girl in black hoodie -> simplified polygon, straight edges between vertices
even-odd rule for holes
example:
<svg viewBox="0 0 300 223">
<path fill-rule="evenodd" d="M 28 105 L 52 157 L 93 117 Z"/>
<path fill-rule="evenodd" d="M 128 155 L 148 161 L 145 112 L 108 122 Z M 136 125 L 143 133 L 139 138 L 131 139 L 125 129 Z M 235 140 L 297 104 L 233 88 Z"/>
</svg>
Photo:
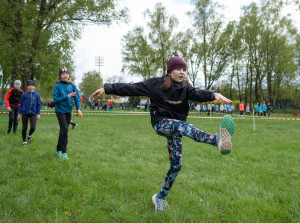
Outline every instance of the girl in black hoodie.
<svg viewBox="0 0 300 223">
<path fill-rule="evenodd" d="M 188 100 L 203 102 L 217 100 L 221 100 L 227 103 L 231 103 L 232 101 L 220 94 L 212 91 L 201 90 L 193 87 L 189 84 L 186 78 L 186 62 L 181 58 L 176 56 L 169 59 L 167 63 L 167 74 L 160 77 L 152 78 L 146 81 L 132 84 L 117 83 L 115 84 L 105 84 L 103 88 L 96 90 L 90 97 L 91 99 L 104 93 L 109 94 L 113 94 L 121 96 L 146 96 L 150 97 L 150 106 L 151 122 L 153 127 L 157 134 L 167 138 L 170 163 L 170 168 L 166 175 L 164 183 L 159 193 L 153 195 L 152 200 L 155 206 L 155 210 L 159 211 L 163 211 L 167 205 L 166 201 L 166 197 L 174 182 L 182 166 L 182 149 L 181 136 L 187 136 L 198 142 L 206 143 L 216 146 L 222 154 L 227 154 L 231 152 L 232 147 L 231 140 L 234 130 L 234 122 L 231 116 L 224 116 L 219 129 L 219 133 L 215 134 L 210 134 L 198 129 L 191 124 L 186 122 L 189 109 L 189 105 Z"/>
</svg>

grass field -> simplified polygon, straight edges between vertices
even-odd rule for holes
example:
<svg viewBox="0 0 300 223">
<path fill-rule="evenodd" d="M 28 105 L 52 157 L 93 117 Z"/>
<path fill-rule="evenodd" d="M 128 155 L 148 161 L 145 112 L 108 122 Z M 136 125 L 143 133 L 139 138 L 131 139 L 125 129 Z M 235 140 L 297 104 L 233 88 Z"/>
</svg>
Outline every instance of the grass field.
<svg viewBox="0 0 300 223">
<path fill-rule="evenodd" d="M 85 116 L 81 119 L 74 116 L 73 120 L 80 124 L 75 130 L 69 129 L 68 160 L 59 159 L 55 154 L 59 128 L 55 115 L 43 115 L 37 124 L 37 129 L 33 137 L 33 142 L 26 147 L 22 147 L 21 132 L 21 123 L 16 135 L 5 135 L 9 115 L 0 113 L 0 146 L 0 222 L 204 222 L 300 222 L 300 121 L 266 120 L 256 120 L 256 131 L 252 126 L 252 120 L 236 120 L 236 130 L 233 140 L 233 151 L 230 155 L 222 156 L 215 147 L 197 143 L 188 138 L 183 138 L 183 166 L 167 198 L 170 207 L 162 214 L 155 212 L 151 199 L 152 195 L 160 190 L 169 165 L 166 139 L 156 134 L 150 125 L 150 116 Z M 220 120 L 196 119 L 191 118 L 187 120 L 204 131 L 216 133 Z"/>
</svg>

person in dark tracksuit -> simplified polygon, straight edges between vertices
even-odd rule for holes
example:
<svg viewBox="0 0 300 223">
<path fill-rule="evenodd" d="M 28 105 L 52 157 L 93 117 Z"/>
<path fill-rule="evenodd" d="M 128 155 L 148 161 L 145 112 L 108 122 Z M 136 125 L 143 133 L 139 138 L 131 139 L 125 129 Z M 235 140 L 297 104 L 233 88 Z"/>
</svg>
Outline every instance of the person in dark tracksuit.
<svg viewBox="0 0 300 223">
<path fill-rule="evenodd" d="M 228 154 L 232 148 L 231 140 L 234 130 L 234 122 L 231 116 L 224 116 L 219 128 L 219 133 L 215 134 L 210 134 L 198 129 L 194 126 L 186 121 L 189 110 L 189 100 L 203 102 L 217 100 L 222 100 L 228 103 L 233 102 L 217 92 L 202 90 L 192 87 L 186 79 L 186 62 L 181 58 L 176 56 L 169 59 L 167 63 L 167 74 L 161 77 L 151 78 L 144 82 L 129 84 L 121 83 L 109 84 L 105 84 L 103 88 L 96 90 L 90 97 L 91 99 L 104 93 L 109 94 L 113 94 L 123 96 L 146 96 L 150 97 L 150 108 L 151 122 L 154 129 L 158 135 L 166 137 L 168 147 L 170 163 L 170 168 L 166 175 L 164 183 L 160 191 L 152 196 L 152 200 L 156 211 L 163 211 L 167 205 L 166 198 L 181 168 L 182 162 L 182 149 L 181 136 L 187 136 L 198 142 L 206 143 L 216 146 L 222 154 Z"/>
<path fill-rule="evenodd" d="M 32 79 L 27 81 L 27 86 L 28 92 L 24 93 L 22 96 L 20 105 L 19 110 L 18 120 L 20 120 L 20 116 L 22 113 L 22 126 L 23 124 L 22 132 L 23 146 L 27 145 L 26 139 L 26 135 L 28 126 L 28 120 L 30 120 L 30 130 L 28 136 L 27 135 L 28 142 L 32 142 L 32 135 L 35 131 L 36 125 L 36 120 L 40 119 L 41 108 L 41 104 L 40 95 L 36 92 L 34 91 L 35 87 L 35 83 Z"/>
<path fill-rule="evenodd" d="M 68 159 L 67 151 L 68 135 L 68 129 L 70 122 L 71 118 L 71 114 L 73 106 L 73 100 L 75 101 L 75 105 L 77 110 L 77 116 L 82 117 L 80 98 L 76 87 L 71 81 L 67 68 L 63 67 L 59 69 L 59 77 L 54 88 L 53 94 L 53 98 L 55 103 L 55 109 L 57 118 L 59 123 L 60 129 L 57 147 L 57 153 L 56 151 L 57 156 Z"/>
<path fill-rule="evenodd" d="M 7 134 L 11 134 L 10 133 L 13 126 L 13 132 L 15 135 L 17 130 L 18 124 L 18 119 L 17 121 L 19 106 L 20 106 L 21 98 L 23 92 L 24 91 L 20 90 L 21 85 L 21 81 L 17 80 L 14 83 L 14 84 L 13 88 L 9 89 L 9 90 L 5 98 L 5 105 L 7 108 L 8 113 L 9 111 L 9 123 L 8 127 Z"/>
</svg>

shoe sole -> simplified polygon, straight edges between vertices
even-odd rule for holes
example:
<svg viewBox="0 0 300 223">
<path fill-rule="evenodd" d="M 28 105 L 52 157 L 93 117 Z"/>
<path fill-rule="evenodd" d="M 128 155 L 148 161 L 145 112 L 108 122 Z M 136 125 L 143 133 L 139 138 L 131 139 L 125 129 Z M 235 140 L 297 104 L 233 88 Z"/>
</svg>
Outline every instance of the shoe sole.
<svg viewBox="0 0 300 223">
<path fill-rule="evenodd" d="M 229 154 L 232 150 L 232 146 L 231 137 L 232 137 L 235 130 L 235 126 L 234 121 L 232 117 L 228 115 L 225 115 L 222 120 L 219 128 L 220 136 L 220 144 L 221 144 L 220 148 L 218 148 L 221 153 L 221 154 L 225 155 Z"/>
<path fill-rule="evenodd" d="M 157 211 L 156 198 L 157 195 L 156 194 L 152 196 L 152 201 L 155 207 L 155 211 Z"/>
</svg>

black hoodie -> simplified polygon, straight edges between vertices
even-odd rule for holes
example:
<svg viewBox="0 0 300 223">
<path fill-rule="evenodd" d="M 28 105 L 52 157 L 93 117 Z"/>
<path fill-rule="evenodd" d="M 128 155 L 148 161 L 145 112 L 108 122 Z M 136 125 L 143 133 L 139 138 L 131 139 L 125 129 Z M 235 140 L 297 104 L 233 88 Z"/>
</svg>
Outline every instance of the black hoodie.
<svg viewBox="0 0 300 223">
<path fill-rule="evenodd" d="M 152 125 L 164 118 L 176 119 L 186 121 L 187 115 L 188 117 L 189 105 L 188 100 L 192 100 L 201 102 L 212 101 L 214 100 L 214 91 L 201 90 L 193 87 L 187 82 L 185 88 L 179 83 L 173 81 L 173 85 L 168 91 L 164 91 L 159 87 L 163 84 L 163 80 L 166 76 L 165 74 L 161 77 L 151 78 L 147 81 L 130 84 L 126 83 L 104 84 L 105 94 L 113 94 L 121 96 L 146 96 L 150 97 L 150 107 L 151 121 Z"/>
</svg>

